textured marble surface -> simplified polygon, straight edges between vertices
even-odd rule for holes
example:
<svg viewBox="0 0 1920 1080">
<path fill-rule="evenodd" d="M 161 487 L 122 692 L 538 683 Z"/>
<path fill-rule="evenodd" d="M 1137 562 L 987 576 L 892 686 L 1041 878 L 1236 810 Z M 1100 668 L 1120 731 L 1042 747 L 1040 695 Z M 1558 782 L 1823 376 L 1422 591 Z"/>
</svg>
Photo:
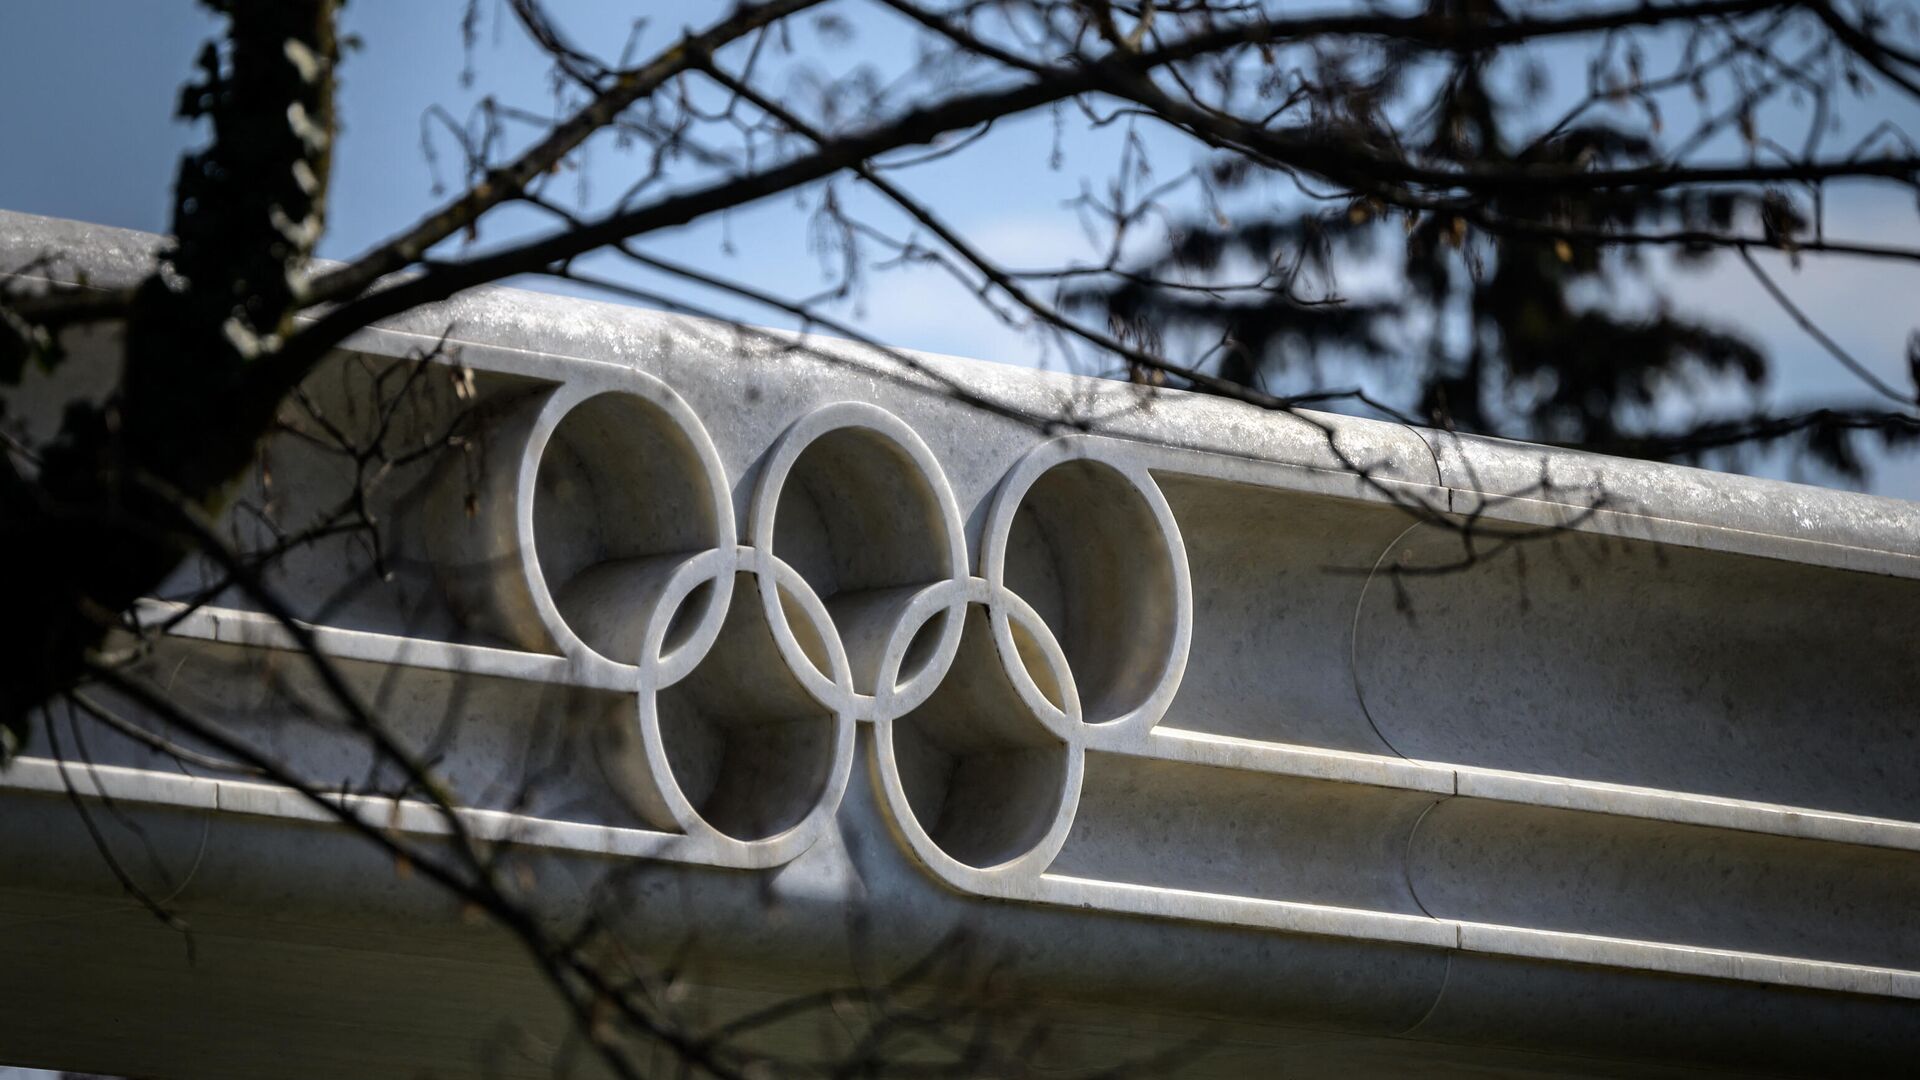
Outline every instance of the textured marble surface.
<svg viewBox="0 0 1920 1080">
<path fill-rule="evenodd" d="M 365 588 L 366 560 L 345 544 L 302 553 L 276 580 L 330 654 L 405 736 L 434 744 L 476 831 L 534 848 L 568 882 L 640 865 L 651 875 L 630 916 L 642 948 L 697 942 L 715 994 L 743 1001 L 836 978 L 860 949 L 900 959 L 965 926 L 1075 1033 L 1068 1064 L 1208 1032 L 1199 1076 L 1275 1068 L 1372 1074 L 1659 1075 L 1900 1071 L 1920 1050 L 1920 504 L 1322 415 L 1278 415 L 1214 399 L 941 357 L 900 356 L 539 294 L 486 289 L 364 333 L 312 383 L 317 400 L 446 338 L 478 393 L 465 451 L 390 488 L 396 580 Z M 461 1072 L 495 1016 L 551 1009 L 499 940 L 461 923 L 292 793 L 99 738 L 86 771 L 28 758 L 0 776 L 0 924 L 40 928 L 0 937 L 0 1037 L 46 1059 L 165 1075 L 250 1075 L 272 1056 L 261 1025 L 302 1041 L 305 1074 Z M 366 752 L 349 737 L 291 724 L 257 676 L 263 662 L 298 687 L 285 630 L 243 604 L 214 605 L 180 620 L 167 647 L 175 681 L 318 776 L 364 773 Z M 68 784 L 142 816 L 153 842 L 197 871 L 178 899 L 212 926 L 209 964 L 186 970 L 165 934 L 119 908 L 63 796 Z M 0 252 L 12 266 L 56 245 L 99 284 L 139 274 L 151 237 L 0 213 Z M 289 515 L 339 490 L 326 461 L 274 450 Z M 395 1035 L 322 1049 L 322 1033 L 361 1009 L 385 1011 Z M 443 826 L 423 805 L 359 797 L 359 813 L 422 834 Z M 108 1037 L 80 1022 L 85 1001 L 109 1007 L 135 1035 Z M 551 895 L 555 919 L 587 901 L 572 885 Z M 35 387 L 42 412 L 85 381 Z M 554 757 L 525 798 L 535 745 Z M 177 1032 L 218 1032 L 214 1052 Z"/>
</svg>

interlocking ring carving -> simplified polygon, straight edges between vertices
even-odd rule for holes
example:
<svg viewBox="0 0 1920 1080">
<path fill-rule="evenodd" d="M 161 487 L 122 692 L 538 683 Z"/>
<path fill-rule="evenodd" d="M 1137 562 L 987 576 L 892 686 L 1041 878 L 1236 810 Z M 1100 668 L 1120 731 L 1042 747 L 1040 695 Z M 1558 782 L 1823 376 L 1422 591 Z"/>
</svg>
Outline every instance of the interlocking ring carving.
<svg viewBox="0 0 1920 1080">
<path fill-rule="evenodd" d="M 843 401 L 807 413 L 784 431 L 755 465 L 745 495 L 745 543 L 736 530 L 734 485 L 700 419 L 680 396 L 652 376 L 626 370 L 591 383 L 531 387 L 488 402 L 477 451 L 461 463 L 465 519 L 443 512 L 429 542 L 450 598 L 468 621 L 519 648 L 563 656 L 583 684 L 632 690 L 638 750 L 603 755 L 618 786 L 649 825 L 688 837 L 729 865 L 773 866 L 799 855 L 830 825 L 849 783 L 860 724 L 870 725 L 870 775 L 898 838 L 921 863 L 955 885 L 983 890 L 1043 871 L 1068 837 L 1090 745 L 1142 736 L 1164 712 L 1184 671 L 1191 621 L 1187 560 L 1170 509 L 1148 470 L 1098 438 L 1048 441 L 1013 465 L 983 508 L 977 566 L 970 556 L 966 522 L 941 463 L 905 421 L 874 405 Z"/>
</svg>

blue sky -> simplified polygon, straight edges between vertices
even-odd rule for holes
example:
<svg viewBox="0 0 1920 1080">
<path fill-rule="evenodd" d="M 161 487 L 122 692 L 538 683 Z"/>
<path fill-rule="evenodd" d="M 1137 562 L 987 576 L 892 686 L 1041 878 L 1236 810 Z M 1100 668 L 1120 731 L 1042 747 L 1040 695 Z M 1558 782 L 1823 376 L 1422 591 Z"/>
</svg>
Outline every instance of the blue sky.
<svg viewBox="0 0 1920 1080">
<path fill-rule="evenodd" d="M 166 227 L 175 161 L 198 135 L 171 115 L 198 46 L 217 26 L 188 0 L 18 0 L 0 16 L 0 94 L 13 105 L 3 127 L 7 166 L 0 170 L 0 207 L 157 231 Z M 472 88 L 462 86 L 461 0 L 360 0 L 348 6 L 347 28 L 364 42 L 345 65 L 331 228 L 322 254 L 346 258 L 412 220 L 434 203 L 431 173 L 421 151 L 422 116 L 435 103 L 463 118 L 482 91 L 534 109 L 551 100 L 545 70 L 511 25 L 496 26 L 497 5 L 485 2 Z M 1086 134 L 1070 123 L 1057 167 L 1046 167 L 1057 133 L 1049 117 L 1039 116 L 1002 125 L 962 156 L 906 174 L 909 186 L 994 256 L 1018 265 L 1058 264 L 1094 254 L 1067 204 L 1088 187 L 1105 185 L 1124 128 Z M 1896 386 L 1906 382 L 1902 359 L 1907 335 L 1920 321 L 1920 271 L 1885 263 L 1839 262 L 1793 271 L 1782 258 L 1762 258 L 1822 327 Z M 936 270 L 915 269 L 874 277 L 859 303 L 844 313 L 866 333 L 898 345 L 1016 363 L 1045 362 L 1031 338 L 998 324 Z M 774 199 L 730 217 L 653 239 L 652 251 L 797 297 L 821 286 L 819 259 L 809 249 L 808 215 L 791 199 Z M 1779 364 L 1773 394 L 1788 403 L 1845 385 L 1846 377 L 1733 260 L 1704 275 L 1664 278 L 1655 286 L 1677 304 L 1747 331 L 1772 346 Z M 556 5 L 582 41 L 615 53 L 636 13 L 652 17 L 642 43 L 657 45 L 720 5 L 576 1 Z M 793 44 L 808 61 L 839 70 L 863 62 L 894 70 L 913 62 L 909 34 L 874 8 L 861 10 L 853 43 L 843 46 L 809 28 Z M 1916 208 L 1904 195 L 1855 187 L 1834 201 L 1829 221 L 1833 233 L 1886 242 L 1920 237 Z M 625 186 L 633 161 L 603 150 L 591 155 L 578 181 L 601 199 Z M 1920 499 L 1920 464 L 1911 457 L 1879 468 L 1872 490 Z M 1192 165 L 1193 151 L 1158 133 L 1144 132 L 1161 177 Z M 693 296 L 721 311 L 763 324 L 779 318 L 722 298 Z M 1875 108 L 1904 120 L 1899 104 L 1883 101 L 1846 117 L 1856 135 L 1876 120 Z M 1784 464 L 1763 462 L 1761 471 L 1790 476 Z"/>
</svg>

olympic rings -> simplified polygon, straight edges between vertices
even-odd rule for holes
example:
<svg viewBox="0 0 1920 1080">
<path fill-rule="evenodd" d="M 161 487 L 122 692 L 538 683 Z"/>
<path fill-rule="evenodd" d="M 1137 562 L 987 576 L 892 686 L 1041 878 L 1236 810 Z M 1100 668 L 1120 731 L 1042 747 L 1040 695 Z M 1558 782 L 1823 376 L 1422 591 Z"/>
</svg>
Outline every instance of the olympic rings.
<svg viewBox="0 0 1920 1080">
<path fill-rule="evenodd" d="M 467 569 L 442 579 L 467 622 L 519 648 L 564 657 L 585 683 L 630 688 L 637 697 L 638 752 L 606 755 L 605 766 L 648 825 L 695 840 L 733 866 L 774 866 L 799 856 L 829 827 L 849 784 L 860 724 L 870 725 L 868 764 L 894 833 L 925 866 L 962 888 L 1039 874 L 1064 845 L 1078 802 L 1087 749 L 1143 735 L 1163 715 L 1184 670 L 1191 629 L 1191 587 L 1179 531 L 1155 480 L 1117 444 L 1082 436 L 1043 443 L 1007 471 L 985 509 L 976 569 L 959 503 L 934 452 L 902 419 L 870 403 L 830 403 L 795 420 L 757 462 L 745 503 L 745 543 L 737 541 L 733 484 L 701 420 L 680 396 L 656 378 L 630 370 L 596 380 L 503 393 L 483 407 L 480 459 L 463 481 L 471 525 L 428 538 L 436 564 Z"/>
</svg>

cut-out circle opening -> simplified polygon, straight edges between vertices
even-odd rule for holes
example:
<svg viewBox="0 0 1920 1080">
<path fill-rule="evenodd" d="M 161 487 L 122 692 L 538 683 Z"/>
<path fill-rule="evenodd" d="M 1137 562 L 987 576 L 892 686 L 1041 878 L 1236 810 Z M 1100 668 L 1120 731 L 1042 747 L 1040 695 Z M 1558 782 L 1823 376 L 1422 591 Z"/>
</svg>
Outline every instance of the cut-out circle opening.
<svg viewBox="0 0 1920 1080">
<path fill-rule="evenodd" d="M 915 594 L 929 584 L 953 578 L 956 571 L 946 510 L 941 496 L 910 452 L 889 436 L 864 428 L 845 426 L 816 437 L 801 450 L 783 477 L 774 511 L 771 551 L 793 568 L 824 603 L 850 654 L 858 690 L 872 694 L 879 661 L 878 650 Z M 946 620 L 931 620 L 932 638 L 910 642 L 899 678 L 910 678 L 935 652 Z"/>
<path fill-rule="evenodd" d="M 888 724 L 892 753 L 910 812 L 929 839 L 949 857 L 974 869 L 989 869 L 1019 860 L 1043 845 L 1054 831 L 1067 798 L 1074 750 L 1030 712 L 1007 677 L 995 650 L 983 608 L 968 606 L 958 653 L 944 680 L 925 702 Z"/>
<path fill-rule="evenodd" d="M 749 842 L 775 837 L 801 824 L 819 804 L 831 782 L 842 721 L 805 692 L 781 658 L 760 604 L 732 603 L 713 646 L 687 677 L 653 695 L 660 742 L 673 784 L 703 822 L 732 839 Z M 737 581 L 735 596 L 753 596 L 751 582 Z"/>
<path fill-rule="evenodd" d="M 668 573 L 690 555 L 712 549 L 722 541 L 708 464 L 691 436 L 663 407 L 636 395 L 616 391 L 598 394 L 573 405 L 553 428 L 542 451 L 535 476 L 532 512 L 535 552 L 541 574 L 562 617 L 589 648 L 620 662 L 638 662 L 639 628 Z M 684 600 L 668 634 L 667 651 L 686 641 L 710 613 L 715 590 L 704 584 Z"/>
<path fill-rule="evenodd" d="M 858 428 L 840 428 L 820 436 L 804 447 L 787 472 L 776 505 L 773 538 L 774 553 L 791 565 L 825 602 L 846 593 L 922 585 L 952 576 L 941 501 L 906 450 L 884 435 Z"/>
<path fill-rule="evenodd" d="M 1004 584 L 1030 604 L 1058 640 L 1072 670 L 1086 722 L 1096 724 L 1118 719 L 1138 707 L 1157 687 L 1171 659 L 1178 617 L 1174 559 L 1160 522 L 1144 494 L 1121 471 L 1095 460 L 1073 460 L 1048 468 L 1027 489 L 1013 515 L 1005 544 Z M 1043 692 L 1057 701 L 1057 691 L 1047 693 L 1052 674 L 1034 660 L 1038 650 L 1019 648 L 1023 663 Z"/>
</svg>

